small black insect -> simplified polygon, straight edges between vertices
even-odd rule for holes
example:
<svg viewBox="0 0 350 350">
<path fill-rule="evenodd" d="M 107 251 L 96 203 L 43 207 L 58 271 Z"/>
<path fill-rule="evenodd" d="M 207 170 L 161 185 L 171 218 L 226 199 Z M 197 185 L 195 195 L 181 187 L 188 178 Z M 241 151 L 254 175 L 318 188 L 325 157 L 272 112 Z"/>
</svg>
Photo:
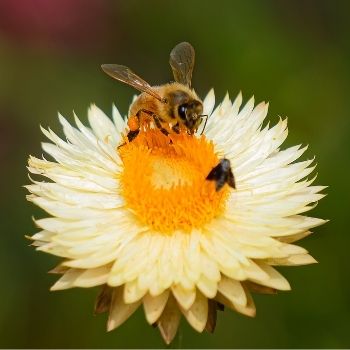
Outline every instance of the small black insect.
<svg viewBox="0 0 350 350">
<path fill-rule="evenodd" d="M 222 158 L 217 166 L 216 166 L 211 170 L 206 178 L 207 180 L 211 180 L 216 181 L 216 190 L 217 192 L 221 190 L 223 186 L 224 186 L 226 182 L 230 187 L 235 188 L 235 181 L 230 162 L 228 159 L 224 158 L 223 159 Z"/>
</svg>

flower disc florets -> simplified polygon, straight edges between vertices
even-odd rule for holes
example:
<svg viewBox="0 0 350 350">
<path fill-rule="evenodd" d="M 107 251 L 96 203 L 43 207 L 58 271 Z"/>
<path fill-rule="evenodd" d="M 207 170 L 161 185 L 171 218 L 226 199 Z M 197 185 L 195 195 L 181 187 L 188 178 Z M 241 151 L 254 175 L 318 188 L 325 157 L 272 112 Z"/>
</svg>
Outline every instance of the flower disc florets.
<svg viewBox="0 0 350 350">
<path fill-rule="evenodd" d="M 228 192 L 227 187 L 217 192 L 215 188 L 215 182 L 205 180 L 211 169 L 217 165 L 219 160 L 215 152 L 213 143 L 207 140 L 205 136 L 194 137 L 184 132 L 170 136 L 166 136 L 156 129 L 149 129 L 143 132 L 133 141 L 118 148 L 124 167 L 120 176 L 121 186 L 121 194 L 129 207 L 144 224 L 148 225 L 158 232 L 169 233 L 179 230 L 190 232 L 194 228 L 200 228 L 223 212 Z"/>
</svg>

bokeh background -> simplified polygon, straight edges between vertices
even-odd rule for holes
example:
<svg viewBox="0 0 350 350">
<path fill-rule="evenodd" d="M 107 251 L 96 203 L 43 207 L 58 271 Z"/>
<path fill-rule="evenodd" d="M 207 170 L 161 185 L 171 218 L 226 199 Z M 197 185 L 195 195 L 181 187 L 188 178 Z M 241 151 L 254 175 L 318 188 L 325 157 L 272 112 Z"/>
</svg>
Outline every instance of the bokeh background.
<svg viewBox="0 0 350 350">
<path fill-rule="evenodd" d="M 196 49 L 196 63 L 193 84 L 202 97 L 213 86 L 219 102 L 228 90 L 233 98 L 241 89 L 246 100 L 254 94 L 257 101 L 270 100 L 270 119 L 275 123 L 279 115 L 289 117 L 290 134 L 285 146 L 302 143 L 311 145 L 304 158 L 316 156 L 318 177 L 317 184 L 328 185 L 327 196 L 313 212 L 314 216 L 330 219 L 329 223 L 316 229 L 316 233 L 301 243 L 321 263 L 312 266 L 280 269 L 291 282 L 293 290 L 273 296 L 256 296 L 257 316 L 253 320 L 229 311 L 219 314 L 217 329 L 213 335 L 196 333 L 182 321 L 180 334 L 171 347 L 232 348 L 350 348 L 350 334 L 349 217 L 349 167 L 350 19 L 350 1 L 316 0 L 185 1 L 17 0 L 0 0 L 0 186 L 1 190 L 0 297 L 0 347 L 21 348 L 158 348 L 164 346 L 157 330 L 147 325 L 141 309 L 119 329 L 110 333 L 105 332 L 106 316 L 93 316 L 92 311 L 96 290 L 75 289 L 61 292 L 48 292 L 56 277 L 45 273 L 56 264 L 57 259 L 34 250 L 23 236 L 36 232 L 31 217 L 40 217 L 44 214 L 25 200 L 26 190 L 21 186 L 28 183 L 26 164 L 29 154 L 41 156 L 40 142 L 44 140 L 38 124 L 51 127 L 59 133 L 57 111 L 71 119 L 73 109 L 84 122 L 88 105 L 93 101 L 109 114 L 114 101 L 124 115 L 135 91 L 114 81 L 101 72 L 100 63 L 121 63 L 129 66 L 153 85 L 172 80 L 168 57 L 171 48 L 180 41 L 190 41 Z"/>
</svg>

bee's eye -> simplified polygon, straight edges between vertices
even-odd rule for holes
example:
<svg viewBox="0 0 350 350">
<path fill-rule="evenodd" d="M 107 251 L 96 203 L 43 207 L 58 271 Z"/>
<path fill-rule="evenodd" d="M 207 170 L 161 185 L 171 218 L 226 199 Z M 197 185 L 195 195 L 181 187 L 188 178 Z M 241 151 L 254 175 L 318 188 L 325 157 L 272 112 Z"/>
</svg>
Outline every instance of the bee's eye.
<svg viewBox="0 0 350 350">
<path fill-rule="evenodd" d="M 186 120 L 186 114 L 187 106 L 183 104 L 184 105 L 180 105 L 178 108 L 178 113 L 181 119 Z"/>
</svg>

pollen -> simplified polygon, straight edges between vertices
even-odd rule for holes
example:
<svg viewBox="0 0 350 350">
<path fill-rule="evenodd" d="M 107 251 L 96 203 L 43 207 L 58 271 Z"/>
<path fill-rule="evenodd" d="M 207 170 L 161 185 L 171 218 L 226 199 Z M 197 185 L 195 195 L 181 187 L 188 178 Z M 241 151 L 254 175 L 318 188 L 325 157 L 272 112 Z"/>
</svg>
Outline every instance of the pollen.
<svg viewBox="0 0 350 350">
<path fill-rule="evenodd" d="M 135 140 L 129 142 L 118 148 L 124 166 L 122 171 L 119 175 L 121 183 L 121 193 L 124 198 L 127 208 L 133 212 L 142 223 L 150 226 L 153 230 L 165 233 L 169 233 L 179 230 L 189 232 L 194 228 L 201 228 L 224 211 L 229 189 L 226 184 L 218 193 L 215 189 L 215 182 L 206 180 L 206 175 L 220 162 L 214 150 L 214 145 L 203 136 L 198 137 L 190 135 L 184 132 L 166 136 L 157 129 L 149 129 L 140 133 Z"/>
</svg>

